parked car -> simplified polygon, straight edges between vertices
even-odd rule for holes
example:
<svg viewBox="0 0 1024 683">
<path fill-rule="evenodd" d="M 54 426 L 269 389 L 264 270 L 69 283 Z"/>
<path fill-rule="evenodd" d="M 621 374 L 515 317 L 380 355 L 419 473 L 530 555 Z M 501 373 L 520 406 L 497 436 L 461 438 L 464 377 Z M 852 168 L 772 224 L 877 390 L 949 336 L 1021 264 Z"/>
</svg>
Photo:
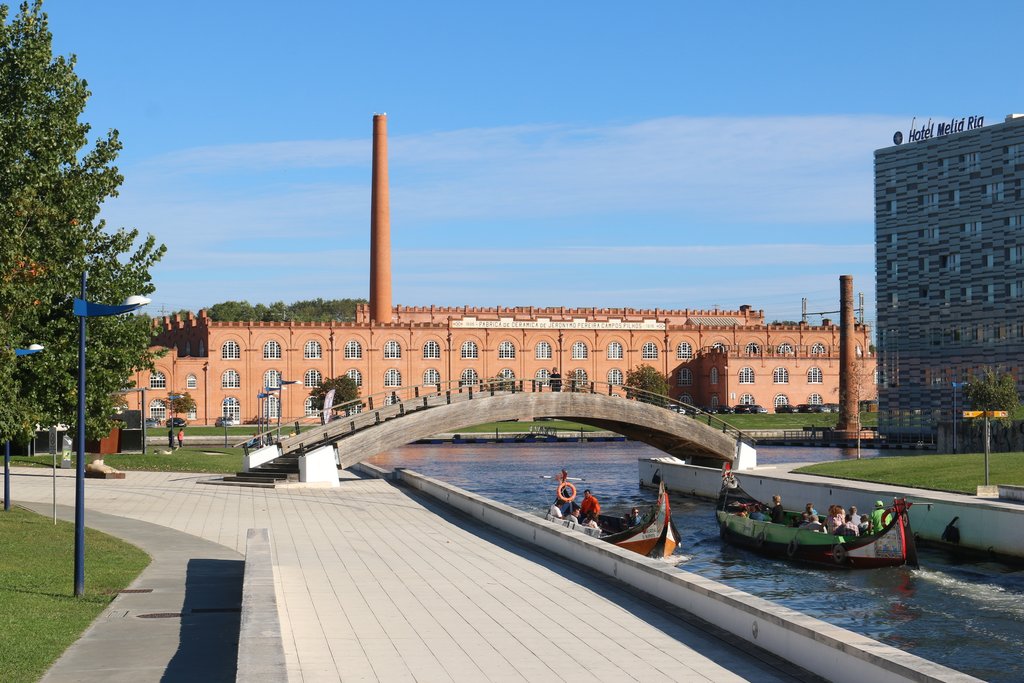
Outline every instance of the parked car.
<svg viewBox="0 0 1024 683">
<path fill-rule="evenodd" d="M 751 411 L 751 405 L 741 404 L 735 406 L 732 411 L 733 413 L 738 414 L 749 414 Z"/>
<path fill-rule="evenodd" d="M 215 426 L 220 427 L 234 426 L 240 423 L 238 421 L 236 418 L 228 416 L 223 416 L 217 418 L 215 422 Z"/>
<path fill-rule="evenodd" d="M 796 406 L 788 404 L 780 404 L 775 407 L 775 414 L 791 414 L 797 412 Z"/>
<path fill-rule="evenodd" d="M 160 426 L 160 421 L 155 418 L 149 418 L 145 420 L 145 428 L 156 428 Z"/>
<path fill-rule="evenodd" d="M 833 403 L 827 403 L 822 405 L 822 412 L 831 413 L 839 413 L 839 404 Z"/>
<path fill-rule="evenodd" d="M 799 404 L 797 408 L 799 413 L 821 413 L 825 412 L 822 405 L 814 404 Z"/>
<path fill-rule="evenodd" d="M 762 406 L 757 404 L 752 405 L 748 406 L 750 414 L 765 414 L 768 412 L 766 408 Z"/>
<path fill-rule="evenodd" d="M 168 418 L 166 422 L 166 427 L 183 427 L 187 426 L 187 422 L 184 418 L 176 417 Z"/>
<path fill-rule="evenodd" d="M 733 413 L 733 409 L 728 406 L 722 405 L 718 405 L 720 406 L 710 407 L 706 412 L 713 414 L 729 414 Z"/>
</svg>

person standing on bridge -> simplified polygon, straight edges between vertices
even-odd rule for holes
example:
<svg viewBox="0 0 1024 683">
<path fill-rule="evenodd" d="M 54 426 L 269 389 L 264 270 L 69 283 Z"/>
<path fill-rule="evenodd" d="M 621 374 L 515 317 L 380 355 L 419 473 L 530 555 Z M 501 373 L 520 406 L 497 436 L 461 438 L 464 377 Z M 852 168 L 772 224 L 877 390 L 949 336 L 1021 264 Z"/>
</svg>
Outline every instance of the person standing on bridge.
<svg viewBox="0 0 1024 683">
<path fill-rule="evenodd" d="M 561 392 L 561 376 L 556 367 L 553 367 L 549 376 L 549 380 L 550 386 L 552 392 Z"/>
</svg>

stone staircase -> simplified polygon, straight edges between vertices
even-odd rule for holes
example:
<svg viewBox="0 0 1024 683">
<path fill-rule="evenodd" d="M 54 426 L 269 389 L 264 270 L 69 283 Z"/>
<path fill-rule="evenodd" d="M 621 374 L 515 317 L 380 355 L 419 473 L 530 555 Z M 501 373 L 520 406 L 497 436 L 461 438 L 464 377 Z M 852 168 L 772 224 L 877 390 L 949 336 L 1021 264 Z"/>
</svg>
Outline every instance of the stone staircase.
<svg viewBox="0 0 1024 683">
<path fill-rule="evenodd" d="M 261 465 L 248 472 L 238 472 L 234 475 L 226 476 L 221 479 L 210 483 L 225 485 L 265 488 L 274 488 L 279 484 L 299 480 L 299 468 L 298 455 L 284 455 Z"/>
</svg>

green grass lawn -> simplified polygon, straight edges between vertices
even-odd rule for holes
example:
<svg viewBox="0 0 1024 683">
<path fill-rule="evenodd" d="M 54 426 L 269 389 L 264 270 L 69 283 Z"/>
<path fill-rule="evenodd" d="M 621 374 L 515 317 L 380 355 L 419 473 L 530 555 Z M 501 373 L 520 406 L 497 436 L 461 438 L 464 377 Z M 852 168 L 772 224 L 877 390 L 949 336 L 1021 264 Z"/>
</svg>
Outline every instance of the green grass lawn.
<svg viewBox="0 0 1024 683">
<path fill-rule="evenodd" d="M 54 525 L 51 517 L 40 516 L 14 506 L 9 512 L 0 513 L 0 662 L 0 678 L 6 683 L 37 681 L 47 669 L 108 605 L 118 592 L 127 586 L 150 562 L 148 555 L 136 547 L 97 531 L 86 529 L 86 567 L 85 596 L 74 598 L 74 570 L 73 565 L 74 525 L 60 521 Z"/>
<path fill-rule="evenodd" d="M 779 429 L 799 431 L 805 426 L 822 427 L 835 427 L 838 419 L 838 413 L 814 413 L 798 414 L 742 414 L 738 415 L 728 414 L 714 416 L 741 430 L 758 430 Z M 877 413 L 869 413 L 865 412 L 860 414 L 863 428 L 877 427 Z"/>
<path fill-rule="evenodd" d="M 856 480 L 970 494 L 975 494 L 977 486 L 984 484 L 984 455 L 974 454 L 909 455 L 823 463 L 801 467 L 795 472 Z M 1024 453 L 991 453 L 989 465 L 990 484 L 1024 485 Z"/>
<path fill-rule="evenodd" d="M 135 453 L 124 453 L 104 456 L 104 464 L 123 471 L 151 471 L 213 473 L 234 473 L 242 469 L 243 452 L 242 448 L 226 448 L 214 446 L 177 449 L 171 454 L 161 453 L 164 449 L 150 445 L 146 455 Z M 18 456 L 12 457 L 12 464 L 21 466 L 25 465 L 52 468 L 52 461 L 49 455 L 30 457 Z M 72 466 L 76 459 L 72 455 Z"/>
</svg>

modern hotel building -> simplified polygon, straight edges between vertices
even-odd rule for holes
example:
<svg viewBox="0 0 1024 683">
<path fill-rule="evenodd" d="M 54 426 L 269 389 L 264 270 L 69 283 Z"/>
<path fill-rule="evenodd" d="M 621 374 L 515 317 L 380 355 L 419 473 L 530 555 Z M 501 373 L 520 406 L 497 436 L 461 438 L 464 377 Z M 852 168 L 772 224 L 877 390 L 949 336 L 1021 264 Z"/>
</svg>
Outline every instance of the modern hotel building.
<svg viewBox="0 0 1024 683">
<path fill-rule="evenodd" d="M 947 122 L 915 122 L 904 143 L 901 131 L 894 136 L 895 145 L 875 151 L 876 276 L 879 384 L 879 428 L 882 433 L 935 434 L 939 421 L 948 420 L 964 407 L 956 387 L 980 369 L 995 366 L 1012 373 L 1020 385 L 1024 360 L 1024 115 L 1013 114 L 997 125 L 985 126 L 983 117 L 967 117 Z"/>
</svg>

